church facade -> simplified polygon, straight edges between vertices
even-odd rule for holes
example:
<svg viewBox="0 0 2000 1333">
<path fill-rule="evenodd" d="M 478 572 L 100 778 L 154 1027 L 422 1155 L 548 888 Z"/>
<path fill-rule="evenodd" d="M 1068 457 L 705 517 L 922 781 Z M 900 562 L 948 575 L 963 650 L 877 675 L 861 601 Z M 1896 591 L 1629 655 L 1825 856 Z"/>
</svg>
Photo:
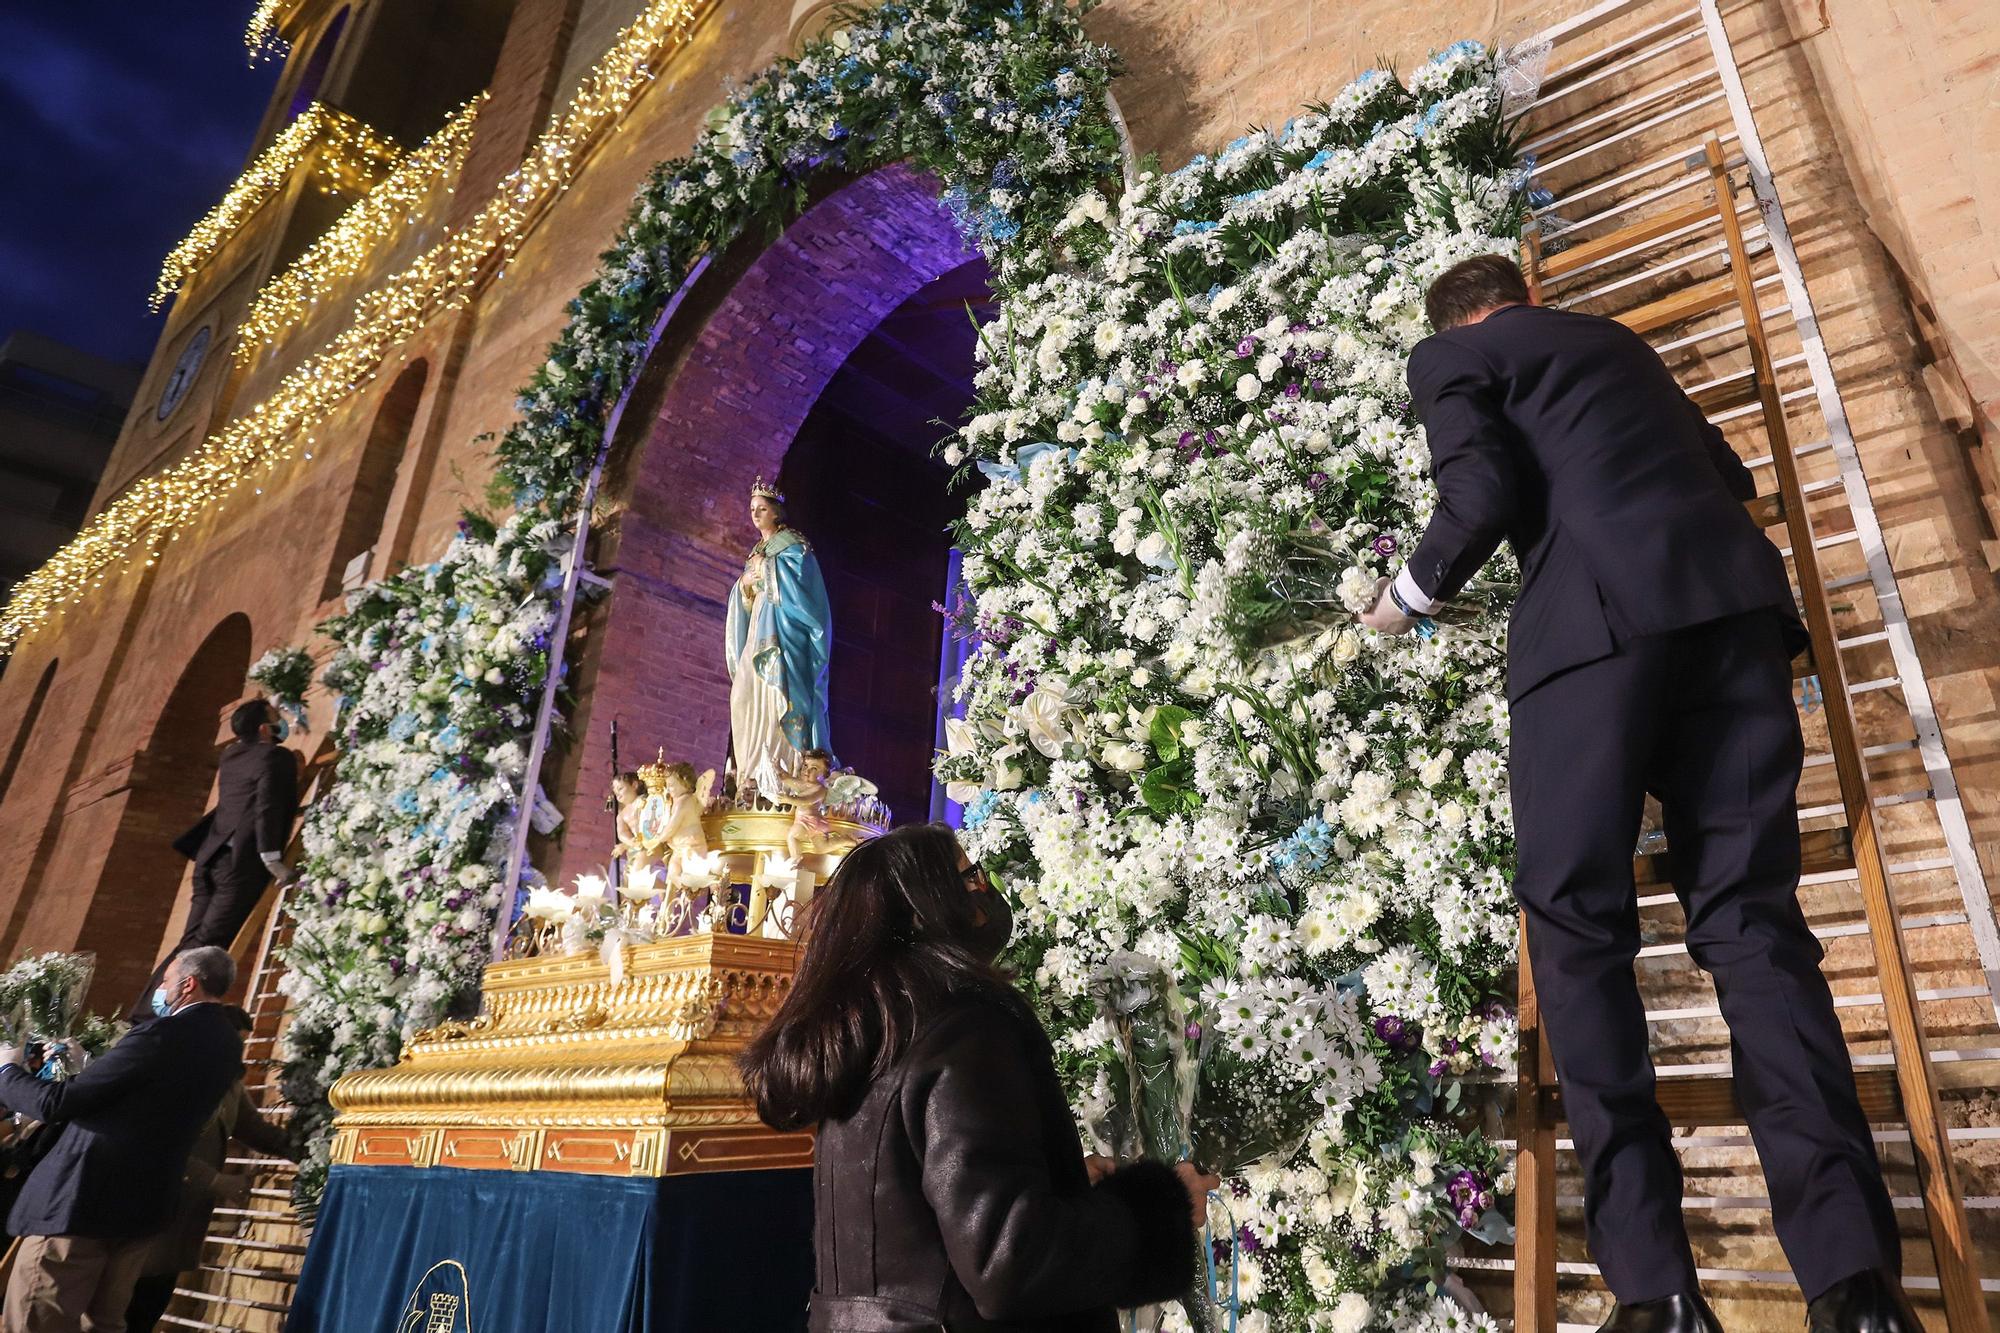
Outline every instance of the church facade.
<svg viewBox="0 0 2000 1333">
<path fill-rule="evenodd" d="M 814 0 L 280 0 L 259 10 L 285 68 L 243 181 L 175 254 L 162 281 L 171 314 L 94 506 L 144 492 L 203 441 L 254 422 L 298 436 L 290 456 L 190 510 L 173 540 L 120 563 L 21 637 L 0 684 L 0 952 L 86 948 L 100 958 L 99 1007 L 127 1002 L 186 911 L 186 866 L 167 845 L 206 808 L 222 726 L 261 653 L 312 639 L 355 583 L 436 558 L 490 479 L 490 446 L 653 163 L 684 153 L 727 88 L 823 27 L 832 7 Z M 830 713 L 838 757 L 875 779 L 899 820 L 926 817 L 943 639 L 932 603 L 948 597 L 950 523 L 965 503 L 931 450 L 970 402 L 975 316 L 987 305 L 986 272 L 923 177 L 896 167 L 827 186 L 787 231 L 709 256 L 629 403 L 599 504 L 591 558 L 609 585 L 575 623 L 569 739 L 543 775 L 565 830 L 535 849 L 553 879 L 593 868 L 611 844 L 612 723 L 623 769 L 664 754 L 720 767 L 729 734 L 722 609 L 754 536 L 747 511 L 753 481 L 778 477 L 824 565 L 836 626 Z M 1990 883 L 2000 879 L 2000 467 L 2000 14 L 1975 0 L 1911 8 L 1878 0 L 1748 0 L 1722 8 L 1785 202 L 1977 847 Z M 1179 0 L 1104 0 L 1086 23 L 1125 63 L 1114 89 L 1132 155 L 1172 167 L 1258 124 L 1279 124 L 1385 56 L 1407 65 L 1465 35 L 1510 42 L 1591 18 L 1589 0 L 1245 0 L 1220 8 Z M 1724 93 L 1693 75 L 1620 151 L 1635 165 L 1681 146 L 1670 112 Z M 612 59 L 632 25 L 652 21 L 666 37 L 640 77 Z M 1609 5 L 1608 29 L 1642 33 L 1686 6 Z M 312 696 L 308 751 L 329 733 L 332 699 Z"/>
</svg>

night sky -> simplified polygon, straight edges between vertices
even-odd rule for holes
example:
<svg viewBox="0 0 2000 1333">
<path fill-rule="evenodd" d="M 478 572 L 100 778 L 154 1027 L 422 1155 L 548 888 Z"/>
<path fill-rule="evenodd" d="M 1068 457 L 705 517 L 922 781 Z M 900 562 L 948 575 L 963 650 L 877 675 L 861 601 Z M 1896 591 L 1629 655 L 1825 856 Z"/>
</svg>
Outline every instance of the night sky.
<svg viewBox="0 0 2000 1333">
<path fill-rule="evenodd" d="M 281 63 L 248 64 L 242 36 L 253 0 L 174 0 L 156 4 L 103 5 L 69 2 L 0 5 L 0 336 L 26 328 L 111 359 L 144 364 L 161 326 L 145 306 L 162 258 L 219 199 L 241 170 Z"/>
</svg>

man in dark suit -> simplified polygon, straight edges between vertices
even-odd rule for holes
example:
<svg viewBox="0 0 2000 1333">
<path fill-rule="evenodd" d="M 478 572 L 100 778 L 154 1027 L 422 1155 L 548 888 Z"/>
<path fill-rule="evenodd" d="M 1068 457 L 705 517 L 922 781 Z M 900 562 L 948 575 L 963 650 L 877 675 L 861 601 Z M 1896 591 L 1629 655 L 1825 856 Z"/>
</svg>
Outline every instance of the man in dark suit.
<svg viewBox="0 0 2000 1333">
<path fill-rule="evenodd" d="M 131 1292 L 154 1236 L 173 1213 L 191 1147 L 223 1097 L 242 1076 L 242 1040 L 221 1000 L 234 981 L 234 964 L 225 950 L 203 946 L 171 959 L 153 1007 L 161 1017 L 132 1031 L 68 1081 L 43 1082 L 26 1071 L 19 1048 L 0 1047 L 0 1106 L 54 1127 L 59 1137 L 27 1178 L 8 1218 L 8 1229 L 22 1240 L 5 1296 L 5 1328 L 11 1333 L 51 1333 L 122 1328 Z"/>
<path fill-rule="evenodd" d="M 235 739 L 224 751 L 219 763 L 217 804 L 201 821 L 174 843 L 195 861 L 193 890 L 183 936 L 168 954 L 169 959 L 189 949 L 207 946 L 228 948 L 271 880 L 288 881 L 293 872 L 283 859 L 297 807 L 297 762 L 292 751 L 282 745 L 286 724 L 269 702 L 258 698 L 237 706 L 229 722 Z M 144 1020 L 151 989 L 157 985 L 168 963 L 164 959 L 132 1011 L 134 1019 Z"/>
<path fill-rule="evenodd" d="M 1512 799 L 1518 850 L 1516 881 L 1542 1013 L 1585 1179 L 1588 1242 L 1619 1305 L 1605 1327 L 1637 1333 L 1713 1330 L 1682 1221 L 1682 1175 L 1655 1092 L 1645 1013 L 1632 971 L 1641 938 L 1632 865 L 1647 792 L 1660 798 L 1691 957 L 1712 976 L 1732 1038 L 1736 1084 L 1769 1183 L 1778 1234 L 1809 1303 L 1812 1330 L 1919 1333 L 1897 1283 L 1901 1246 L 1814 938 L 1795 898 L 1801 861 L 1795 795 L 1804 755 L 1788 664 L 1805 642 L 1782 557 L 1743 509 L 1755 481 L 1644 340 L 1610 319 L 1534 306 L 1516 265 L 1488 255 L 1453 266 L 1428 290 L 1427 310 L 1436 332 L 1413 350 L 1407 380 L 1427 432 L 1438 507 L 1408 562 L 1360 619 L 1375 630 L 1403 633 L 1458 592 L 1506 539 L 1523 569 L 1508 640 Z"/>
</svg>

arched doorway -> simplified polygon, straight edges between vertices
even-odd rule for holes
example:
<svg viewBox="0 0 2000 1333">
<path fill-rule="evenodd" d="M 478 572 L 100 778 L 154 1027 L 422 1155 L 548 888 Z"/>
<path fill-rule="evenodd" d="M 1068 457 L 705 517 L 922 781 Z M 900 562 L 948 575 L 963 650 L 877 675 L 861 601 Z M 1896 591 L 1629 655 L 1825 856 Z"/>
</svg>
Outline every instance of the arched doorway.
<svg viewBox="0 0 2000 1333">
<path fill-rule="evenodd" d="M 173 851 L 171 842 L 200 819 L 210 801 L 228 709 L 243 696 L 251 657 L 251 625 L 240 612 L 218 623 L 189 659 L 141 749 L 134 755 L 126 804 L 74 947 L 98 953 L 92 1003 L 99 1008 L 129 1005 L 155 964 L 188 874 L 189 863 Z"/>
<path fill-rule="evenodd" d="M 967 311 L 990 301 L 987 267 L 976 260 L 931 281 L 885 318 L 849 356 L 823 390 L 784 456 L 779 478 L 789 500 L 788 519 L 811 539 L 827 582 L 835 629 L 829 704 L 837 758 L 877 783 L 898 820 L 923 819 L 929 810 L 942 618 L 934 608 L 944 595 L 951 563 L 949 524 L 964 514 L 964 501 L 949 488 L 950 469 L 934 456 L 935 443 L 971 402 L 975 335 Z"/>
<path fill-rule="evenodd" d="M 833 744 L 839 759 L 878 781 L 899 819 L 923 818 L 928 811 L 939 627 L 930 603 L 943 595 L 950 551 L 943 527 L 958 510 L 930 448 L 970 402 L 975 338 L 965 307 L 986 301 L 985 268 L 961 238 L 928 178 L 899 165 L 855 180 L 817 203 L 750 262 L 728 271 L 726 293 L 708 292 L 695 329 L 669 328 L 655 357 L 671 376 L 650 401 L 635 396 L 628 420 L 643 406 L 650 429 L 615 479 L 621 511 L 598 556 L 614 579 L 610 603 L 588 628 L 592 644 L 577 676 L 576 748 L 560 878 L 604 862 L 612 841 L 611 816 L 602 807 L 609 770 L 608 724 L 619 722 L 621 764 L 630 765 L 656 753 L 721 768 L 728 743 L 728 684 L 722 642 L 725 599 L 754 537 L 747 514 L 748 489 L 757 476 L 778 477 L 790 497 L 789 517 L 821 554 L 835 623 L 831 694 Z"/>
</svg>

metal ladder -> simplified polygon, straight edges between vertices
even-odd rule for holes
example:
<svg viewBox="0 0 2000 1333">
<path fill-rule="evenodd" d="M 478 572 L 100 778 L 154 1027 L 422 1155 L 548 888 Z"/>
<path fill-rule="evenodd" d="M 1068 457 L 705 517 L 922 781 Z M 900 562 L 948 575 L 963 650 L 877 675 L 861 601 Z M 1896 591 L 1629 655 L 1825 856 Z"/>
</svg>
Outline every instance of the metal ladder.
<svg viewBox="0 0 2000 1333">
<path fill-rule="evenodd" d="M 1526 146 L 1555 198 L 1535 211 L 1526 256 L 1550 303 L 1617 317 L 1650 336 L 1719 426 L 1733 434 L 1762 427 L 1762 455 L 1747 458 L 1768 492 L 1755 511 L 1767 526 L 1783 521 L 1819 664 L 1800 686 L 1826 733 L 1802 783 L 1803 893 L 1822 940 L 1869 939 L 1880 989 L 1837 995 L 1845 1017 L 1877 1008 L 1894 1054 L 1861 1052 L 1855 1062 L 1871 1120 L 1908 1122 L 1877 1140 L 1912 1143 L 1918 1174 L 1926 1213 L 1938 1277 L 1910 1279 L 1912 1290 L 1940 1289 L 1952 1329 L 1986 1329 L 1987 1315 L 1953 1163 L 1951 1144 L 1995 1133 L 1945 1127 L 1935 1098 L 1939 1073 L 2000 1058 L 2000 935 L 1858 454 L 1733 50 L 1715 0 L 1686 5 L 1610 0 L 1545 34 L 1562 66 L 1543 80 Z M 1556 1329 L 1557 1277 L 1593 1278 L 1595 1265 L 1557 1259 L 1556 1184 L 1558 1101 L 1524 964 L 1516 1260 L 1461 1260 L 1460 1268 L 1513 1268 L 1517 1327 Z M 1678 1125 L 1740 1126 L 1723 1059 L 1662 1064 L 1662 1102 Z M 1722 1028 L 1714 1004 L 1649 1007 L 1653 1030 L 1714 1045 Z M 1905 932 L 1945 932 L 1952 942 L 1928 953 L 1954 983 L 1918 989 L 1907 968 Z M 1638 859 L 1642 909 L 1672 904 L 1659 856 Z M 1785 1271 L 1712 1267 L 1701 1272 L 1709 1283 L 1788 1283 Z M 1951 910 L 1897 913 L 1895 898 L 1937 891 L 1947 877 Z M 1642 970 L 1685 953 L 1684 945 L 1660 941 L 1642 949 Z M 1837 606 L 1830 597 L 1866 589 L 1876 612 Z M 1679 1140 L 1703 1148 L 1747 1145 L 1741 1133 Z M 1708 1199 L 1718 1210 L 1768 1207 L 1767 1199 Z M 1589 36 L 1615 24 L 1623 34 L 1578 56 Z M 1862 921 L 1825 919 L 1854 911 L 1846 883 L 1860 888 Z M 1748 175 L 1749 204 L 1739 204 L 1730 171 Z M 1879 827 L 1892 819 L 1895 852 L 1885 852 Z M 1951 1037 L 1925 1043 L 1925 1019 Z M 1774 355 L 1774 338 L 1797 344 Z"/>
</svg>

